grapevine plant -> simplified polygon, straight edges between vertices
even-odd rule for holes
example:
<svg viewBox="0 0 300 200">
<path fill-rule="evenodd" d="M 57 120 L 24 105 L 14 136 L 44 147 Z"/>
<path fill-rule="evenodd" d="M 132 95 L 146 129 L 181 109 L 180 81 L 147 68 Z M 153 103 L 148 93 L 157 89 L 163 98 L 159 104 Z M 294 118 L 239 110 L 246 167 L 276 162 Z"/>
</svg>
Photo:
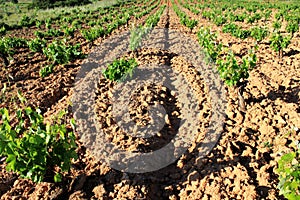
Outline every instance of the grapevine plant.
<svg viewBox="0 0 300 200">
<path fill-rule="evenodd" d="M 13 55 L 14 55 L 15 51 L 14 50 L 15 48 L 26 47 L 27 45 L 26 40 L 21 38 L 9 37 L 4 37 L 0 39 L 0 59 L 1 57 L 3 61 L 5 66 L 9 65 L 9 60 L 11 60 Z"/>
<path fill-rule="evenodd" d="M 144 38 L 150 33 L 154 26 L 156 26 L 166 6 L 164 5 L 165 6 L 161 6 L 159 10 L 153 15 L 147 18 L 145 22 L 144 26 L 139 25 L 141 26 L 133 27 L 133 29 L 131 31 L 129 48 L 133 51 L 134 51 L 137 56 L 138 52 L 137 50 L 141 45 L 142 39 Z"/>
<path fill-rule="evenodd" d="M 77 58 L 82 58 L 83 56 L 82 52 L 78 49 L 80 48 L 80 43 L 77 44 L 73 46 L 74 45 L 66 45 L 66 41 L 63 42 L 59 41 L 54 41 L 42 49 L 43 53 L 45 54 L 47 58 L 53 62 L 53 64 L 65 64 Z"/>
<path fill-rule="evenodd" d="M 137 67 L 137 63 L 135 59 L 133 58 L 128 60 L 121 58 L 122 59 L 117 59 L 112 62 L 112 63 L 108 65 L 107 69 L 103 71 L 103 75 L 107 78 L 113 81 L 121 81 L 127 78 L 128 74 L 130 76 L 132 76 L 133 70 Z"/>
<path fill-rule="evenodd" d="M 13 118 L 5 107 L 0 110 L 0 112 L 2 119 L 0 126 L 0 156 L 5 156 L 7 165 L 6 170 L 17 172 L 21 177 L 30 179 L 35 182 L 40 182 L 50 178 L 51 181 L 60 182 L 62 179 L 62 172 L 65 172 L 69 170 L 71 166 L 71 159 L 77 159 L 75 137 L 73 132 L 68 130 L 65 124 L 61 123 L 61 119 L 64 113 L 61 113 L 56 123 L 52 124 L 48 123 L 46 124 L 40 110 L 27 107 L 27 108 L 17 110 Z M 70 123 L 74 130 L 74 119 Z"/>
<path fill-rule="evenodd" d="M 121 58 L 122 59 L 117 59 L 112 62 L 112 63 L 108 65 L 107 69 L 103 71 L 103 75 L 107 78 L 113 81 L 123 81 L 128 75 L 131 76 L 134 70 L 138 65 L 135 59 L 133 58 L 128 60 Z M 148 17 L 145 22 L 144 26 L 140 26 L 132 28 L 131 34 L 129 48 L 137 54 L 137 49 L 141 44 L 142 39 L 148 34 L 150 33 L 154 26 L 156 26 L 166 6 L 164 5 L 165 6 L 161 6 L 159 10 L 153 15 Z"/>
<path fill-rule="evenodd" d="M 224 49 L 224 46 L 216 41 L 217 37 L 215 33 L 212 33 L 209 28 L 201 28 L 198 33 L 198 41 L 200 45 L 203 49 L 206 56 L 213 62 L 217 63 L 217 69 L 219 73 L 221 78 L 224 80 L 227 85 L 231 86 L 235 86 L 239 84 L 244 79 L 248 78 L 249 74 L 249 70 L 253 69 L 256 64 L 257 59 L 255 54 L 251 50 L 248 55 L 244 56 L 241 63 L 237 61 L 233 52 L 229 51 L 229 52 Z M 225 56 L 225 59 L 222 57 Z"/>
<path fill-rule="evenodd" d="M 275 33 L 273 33 L 270 39 L 271 45 L 270 43 L 271 48 L 277 52 L 278 52 L 278 55 L 281 59 L 283 55 L 283 50 L 288 47 L 288 46 L 291 42 L 291 36 L 283 36 L 281 33 L 277 32 Z"/>
<path fill-rule="evenodd" d="M 281 196 L 282 195 L 289 200 L 295 200 L 300 199 L 300 145 L 299 141 L 295 141 L 295 146 L 291 152 L 283 155 L 278 162 L 278 167 L 275 171 L 279 176 L 279 182 L 278 187 L 280 191 Z"/>
<path fill-rule="evenodd" d="M 172 1 L 173 5 L 173 8 L 175 12 L 179 17 L 180 19 L 180 23 L 185 26 L 189 28 L 190 30 L 191 32 L 193 28 L 197 26 L 198 22 L 197 20 L 192 19 L 188 17 L 188 15 L 179 9 L 179 7 L 173 2 L 175 1 Z"/>
<path fill-rule="evenodd" d="M 242 58 L 242 63 L 238 64 L 237 60 L 235 59 L 235 55 L 231 52 L 227 54 L 226 59 L 224 62 L 222 59 L 218 59 L 217 62 L 218 69 L 220 76 L 225 82 L 228 86 L 233 86 L 237 85 L 240 81 L 240 80 L 245 79 L 249 77 L 249 70 L 253 69 L 256 63 L 256 56 L 255 54 L 251 52 L 246 56 Z"/>
</svg>

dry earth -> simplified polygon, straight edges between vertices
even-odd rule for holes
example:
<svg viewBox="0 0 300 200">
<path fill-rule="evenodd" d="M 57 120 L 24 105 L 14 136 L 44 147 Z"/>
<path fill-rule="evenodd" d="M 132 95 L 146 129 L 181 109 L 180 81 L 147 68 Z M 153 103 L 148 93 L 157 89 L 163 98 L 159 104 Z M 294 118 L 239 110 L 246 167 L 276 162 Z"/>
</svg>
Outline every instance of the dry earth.
<svg viewBox="0 0 300 200">
<path fill-rule="evenodd" d="M 257 52 L 258 60 L 256 68 L 252 70 L 243 94 L 246 104 L 246 113 L 242 112 L 239 106 L 236 90 L 232 88 L 225 88 L 227 99 L 226 118 L 224 122 L 224 128 L 219 141 L 210 153 L 204 158 L 199 159 L 197 145 L 202 141 L 206 123 L 210 120 L 211 113 L 210 106 L 210 97 L 206 95 L 208 90 L 201 74 L 195 72 L 193 64 L 189 60 L 165 50 L 155 49 L 141 49 L 138 56 L 130 52 L 123 56 L 128 57 L 136 57 L 139 64 L 152 63 L 168 65 L 183 74 L 190 86 L 194 89 L 197 101 L 202 106 L 198 138 L 187 152 L 180 157 L 176 162 L 158 171 L 140 174 L 124 173 L 111 168 L 95 159 L 95 158 L 78 139 L 79 147 L 77 151 L 80 158 L 74 162 L 71 172 L 67 173 L 62 183 L 45 183 L 35 184 L 28 180 L 21 179 L 15 174 L 6 172 L 3 158 L 0 162 L 0 191 L 1 199 L 180 199 L 283 199 L 278 193 L 277 186 L 278 178 L 274 171 L 281 153 L 289 150 L 289 146 L 294 140 L 299 139 L 299 134 L 295 131 L 287 135 L 294 127 L 300 127 L 299 113 L 300 77 L 300 49 L 298 33 L 283 58 L 279 59 L 266 43 L 259 44 Z M 137 123 L 147 124 L 149 120 L 146 107 L 157 102 L 165 106 L 169 113 L 166 125 L 162 131 L 154 137 L 145 139 L 130 136 L 118 129 L 115 122 L 110 119 L 109 93 L 114 87 L 114 83 L 99 77 L 98 89 L 95 109 L 99 123 L 103 126 L 108 138 L 119 147 L 126 150 L 145 152 L 156 150 L 170 141 L 174 134 L 174 128 L 177 118 L 181 115 L 180 107 L 176 106 L 176 96 L 162 86 L 150 84 L 142 88 L 133 95 L 130 113 Z M 39 78 L 38 67 L 44 60 L 34 55 L 28 60 L 19 53 L 20 61 L 7 71 L 1 70 L 1 77 L 5 77 L 10 73 L 14 78 L 10 93 L 20 89 L 32 105 L 40 106 L 45 114 L 49 118 L 59 110 L 66 109 L 70 110 L 69 117 L 73 117 L 70 103 L 73 92 L 74 80 L 83 61 L 77 61 L 69 65 L 57 68 L 55 73 L 44 79 Z M 214 25 L 198 16 L 194 15 L 185 9 L 181 8 L 192 17 L 199 20 L 199 26 L 191 32 L 180 24 L 178 18 L 171 7 L 167 7 L 158 25 L 159 28 L 175 29 L 195 41 L 198 28 L 204 26 L 211 26 L 213 30 L 220 31 Z M 242 41 L 227 34 L 220 33 L 218 40 L 227 45 L 237 53 L 242 54 L 255 45 L 251 39 Z M 88 53 L 92 50 L 86 45 L 84 53 Z M 128 28 L 124 28 L 113 33 L 118 34 Z M 100 40 L 94 43 L 101 45 L 104 40 Z"/>
</svg>

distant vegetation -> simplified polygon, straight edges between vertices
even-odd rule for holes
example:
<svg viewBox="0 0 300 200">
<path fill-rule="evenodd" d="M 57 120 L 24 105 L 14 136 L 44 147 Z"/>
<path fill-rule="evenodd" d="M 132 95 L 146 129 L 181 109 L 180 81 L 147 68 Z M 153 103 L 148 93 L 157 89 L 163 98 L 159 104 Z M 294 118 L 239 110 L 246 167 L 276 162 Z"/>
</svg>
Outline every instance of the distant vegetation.
<svg viewBox="0 0 300 200">
<path fill-rule="evenodd" d="M 1 4 L 7 2 L 18 3 L 18 0 L 0 0 L 0 2 Z"/>
<path fill-rule="evenodd" d="M 33 0 L 31 5 L 30 7 L 34 8 L 36 7 L 40 9 L 52 8 L 57 7 L 66 6 L 70 6 L 83 5 L 87 4 L 92 3 L 91 1 L 87 0 Z"/>
</svg>

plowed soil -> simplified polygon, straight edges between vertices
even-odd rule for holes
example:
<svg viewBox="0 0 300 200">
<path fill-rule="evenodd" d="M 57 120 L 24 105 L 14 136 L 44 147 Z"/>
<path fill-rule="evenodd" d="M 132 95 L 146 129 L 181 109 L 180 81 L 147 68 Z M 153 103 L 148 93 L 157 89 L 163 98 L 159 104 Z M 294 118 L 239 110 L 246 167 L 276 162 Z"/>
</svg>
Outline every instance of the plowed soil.
<svg viewBox="0 0 300 200">
<path fill-rule="evenodd" d="M 300 128 L 300 109 L 299 105 L 300 85 L 300 35 L 298 31 L 282 59 L 264 43 L 260 43 L 256 52 L 258 59 L 255 69 L 251 71 L 243 95 L 246 105 L 245 112 L 241 109 L 236 88 L 226 87 L 227 104 L 226 109 L 226 118 L 221 136 L 215 147 L 203 158 L 199 159 L 196 144 L 200 142 L 205 131 L 205 123 L 209 122 L 211 114 L 210 105 L 210 98 L 206 95 L 208 90 L 201 74 L 193 73 L 193 64 L 189 60 L 161 49 L 141 49 L 137 56 L 131 52 L 124 57 L 135 57 L 139 64 L 152 63 L 170 65 L 185 76 L 189 83 L 195 90 L 198 102 L 202 105 L 199 132 L 199 138 L 192 147 L 175 162 L 164 168 L 154 172 L 137 174 L 131 173 L 124 173 L 109 167 L 104 163 L 97 161 L 93 154 L 83 145 L 79 137 L 77 142 L 79 146 L 77 151 L 79 159 L 74 161 L 71 171 L 65 175 L 62 183 L 51 183 L 45 182 L 37 184 L 20 178 L 15 174 L 5 170 L 4 158 L 0 160 L 0 191 L 1 199 L 150 199 L 255 199 L 283 199 L 277 188 L 278 178 L 274 171 L 277 165 L 277 161 L 282 153 L 289 151 L 289 145 L 294 141 L 300 139 L 299 132 L 293 130 L 294 126 Z M 176 107 L 176 96 L 161 85 L 147 85 L 139 91 L 133 97 L 131 106 L 129 110 L 136 123 L 147 124 L 150 119 L 146 111 L 148 106 L 157 102 L 165 106 L 168 110 L 167 123 L 163 130 L 153 138 L 135 138 L 119 130 L 115 122 L 109 120 L 110 113 L 109 94 L 115 83 L 101 77 L 98 85 L 95 111 L 98 117 L 98 121 L 111 139 L 119 148 L 131 151 L 147 152 L 156 150 L 170 141 L 174 134 L 174 125 L 180 113 L 180 107 Z M 32 106 L 39 106 L 48 120 L 60 110 L 65 109 L 69 111 L 68 118 L 73 117 L 71 102 L 75 78 L 82 64 L 82 60 L 77 60 L 69 65 L 56 68 L 54 73 L 43 79 L 39 77 L 38 68 L 45 60 L 41 57 L 33 55 L 28 59 L 14 63 L 7 70 L 1 69 L 1 86 L 10 76 L 14 77 L 8 92 L 14 94 L 20 89 Z M 200 26 L 210 26 L 214 30 L 220 32 L 218 40 L 229 47 L 236 53 L 242 55 L 254 46 L 254 42 L 250 38 L 242 41 L 228 34 L 223 34 L 220 29 L 209 22 L 181 7 L 189 16 L 199 21 L 198 27 L 192 31 L 181 25 L 179 19 L 173 10 L 170 1 L 158 24 L 159 28 L 174 29 L 186 35 L 197 44 L 197 32 Z M 124 27 L 112 34 L 118 34 L 128 29 Z M 13 102 L 6 102 L 0 106 L 13 106 Z M 83 48 L 88 54 L 91 50 L 88 45 Z M 104 39 L 100 39 L 95 43 L 100 46 Z M 20 52 L 17 56 L 23 58 Z"/>
</svg>

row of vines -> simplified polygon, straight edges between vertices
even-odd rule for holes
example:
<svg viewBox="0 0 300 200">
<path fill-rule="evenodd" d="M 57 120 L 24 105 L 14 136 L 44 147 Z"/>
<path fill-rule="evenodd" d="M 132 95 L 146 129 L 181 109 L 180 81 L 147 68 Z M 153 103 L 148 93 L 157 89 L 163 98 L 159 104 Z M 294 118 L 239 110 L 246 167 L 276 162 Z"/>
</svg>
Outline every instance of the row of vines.
<svg viewBox="0 0 300 200">
<path fill-rule="evenodd" d="M 245 1 L 240 2 L 199 0 L 172 0 L 168 1 L 146 0 L 132 0 L 130 1 L 119 1 L 115 5 L 107 7 L 98 7 L 88 10 L 77 8 L 64 11 L 54 17 L 39 21 L 36 15 L 23 15 L 18 24 L 12 25 L 0 23 L 0 64 L 4 71 L 11 71 L 11 67 L 24 60 L 33 62 L 34 58 L 40 57 L 39 76 L 40 81 L 47 79 L 59 67 L 64 67 L 73 62 L 83 60 L 87 56 L 86 51 L 96 45 L 100 44 L 103 39 L 122 29 L 130 29 L 131 33 L 129 50 L 137 54 L 142 41 L 157 25 L 166 9 L 172 9 L 179 19 L 180 24 L 187 28 L 187 33 L 196 36 L 198 42 L 208 63 L 212 63 L 226 85 L 235 89 L 238 93 L 242 112 L 246 113 L 243 91 L 250 73 L 256 66 L 259 61 L 257 50 L 262 43 L 273 50 L 277 57 L 281 60 L 291 52 L 287 51 L 293 40 L 299 36 L 300 8 L 297 4 L 277 3 L 269 3 Z M 78 157 L 76 150 L 76 136 L 74 132 L 76 123 L 73 119 L 66 121 L 67 111 L 61 111 L 52 124 L 46 123 L 42 112 L 39 108 L 33 109 L 28 104 L 20 91 L 14 100 L 6 98 L 6 89 L 17 79 L 8 73 L 1 81 L 1 106 L 0 113 L 2 117 L 0 125 L 0 159 L 5 158 L 7 171 L 17 172 L 21 177 L 30 179 L 35 182 L 50 181 L 59 182 L 63 180 L 63 174 L 71 169 L 72 160 Z M 300 164 L 300 144 L 296 141 L 296 146 L 291 153 L 283 155 L 278 164 L 279 185 L 280 193 L 290 199 L 300 199 Z M 121 81 L 133 72 L 138 65 L 135 59 L 126 60 L 122 58 L 114 60 L 103 73 L 104 77 L 114 81 Z M 219 35 L 226 35 L 248 45 L 248 49 L 241 54 L 233 51 L 231 44 L 223 42 L 219 39 Z M 203 26 L 202 21 L 211 23 L 210 27 Z M 8 104 L 15 107 L 3 107 Z M 167 8 L 167 3 L 172 6 Z"/>
<path fill-rule="evenodd" d="M 94 10 L 84 11 L 77 9 L 62 14 L 56 17 L 40 21 L 36 19 L 25 15 L 20 21 L 20 24 L 14 27 L 3 25 L 1 31 L 2 37 L 0 41 L 0 56 L 3 68 L 9 68 L 21 57 L 15 57 L 22 52 L 27 52 L 24 56 L 41 56 L 47 64 L 40 67 L 39 73 L 41 78 L 45 78 L 55 71 L 55 67 L 59 65 L 66 65 L 73 61 L 82 59 L 86 57 L 82 50 L 83 46 L 93 46 L 96 40 L 107 37 L 114 31 L 122 27 L 129 27 L 129 21 L 137 21 L 147 15 L 148 17 L 144 19 L 142 25 L 134 24 L 135 29 L 131 32 L 137 35 L 132 37 L 131 45 L 131 49 L 134 50 L 138 47 L 142 39 L 158 22 L 166 6 L 160 6 L 160 1 L 151 0 L 145 1 L 136 0 L 132 1 L 120 2 L 114 6 L 94 8 Z M 0 111 L 2 118 L 2 122 L 0 126 L 0 155 L 6 157 L 6 170 L 17 172 L 21 177 L 30 179 L 36 182 L 47 181 L 62 182 L 62 174 L 70 169 L 71 165 L 71 160 L 77 158 L 76 150 L 77 146 L 75 142 L 76 138 L 74 134 L 75 124 L 74 118 L 69 123 L 65 119 L 66 111 L 60 112 L 52 124 L 45 122 L 42 112 L 39 108 L 34 109 L 27 106 L 27 99 L 23 97 L 22 93 L 18 92 L 17 98 L 13 100 L 18 105 L 16 109 L 10 108 L 1 108 Z M 104 73 L 103 71 L 104 76 L 112 80 L 118 80 L 126 73 L 136 67 L 135 61 L 129 62 L 128 68 L 124 68 L 128 62 L 123 60 L 115 60 Z M 14 77 L 7 77 L 7 83 L 3 82 L 1 104 L 10 99 L 5 98 L 6 91 L 11 81 L 14 81 Z M 23 29 L 27 30 L 25 37 L 16 37 L 12 34 Z M 158 10 L 152 15 L 148 15 L 155 10 Z M 121 70 L 116 68 L 122 66 Z"/>
<path fill-rule="evenodd" d="M 199 43 L 203 50 L 208 62 L 214 62 L 221 77 L 227 85 L 239 87 L 239 98 L 243 100 L 241 87 L 249 76 L 249 71 L 255 68 L 257 61 L 256 50 L 260 44 L 265 44 L 275 51 L 280 59 L 289 54 L 286 51 L 297 33 L 299 35 L 300 19 L 300 8 L 298 4 L 294 3 L 264 3 L 244 2 L 235 3 L 227 1 L 213 1 L 179 0 L 178 1 L 182 9 L 186 9 L 193 14 L 196 18 L 189 18 L 187 14 L 172 0 L 174 10 L 180 19 L 180 23 L 191 30 L 198 25 L 197 19 L 207 20 L 217 27 L 213 31 L 211 27 L 201 27 L 196 31 Z M 299 171 L 300 152 L 299 141 L 296 141 L 290 153 L 284 154 L 278 162 L 278 167 L 275 172 L 279 175 L 279 182 L 278 186 L 280 193 L 289 199 L 298 199 L 300 190 Z M 248 53 L 242 56 L 234 53 L 228 45 L 224 45 L 218 38 L 218 34 L 229 34 L 242 42 L 246 40 L 254 48 L 248 49 Z M 245 108 L 243 104 L 241 109 L 245 112 Z M 279 12 L 273 12 L 274 8 Z"/>
</svg>

